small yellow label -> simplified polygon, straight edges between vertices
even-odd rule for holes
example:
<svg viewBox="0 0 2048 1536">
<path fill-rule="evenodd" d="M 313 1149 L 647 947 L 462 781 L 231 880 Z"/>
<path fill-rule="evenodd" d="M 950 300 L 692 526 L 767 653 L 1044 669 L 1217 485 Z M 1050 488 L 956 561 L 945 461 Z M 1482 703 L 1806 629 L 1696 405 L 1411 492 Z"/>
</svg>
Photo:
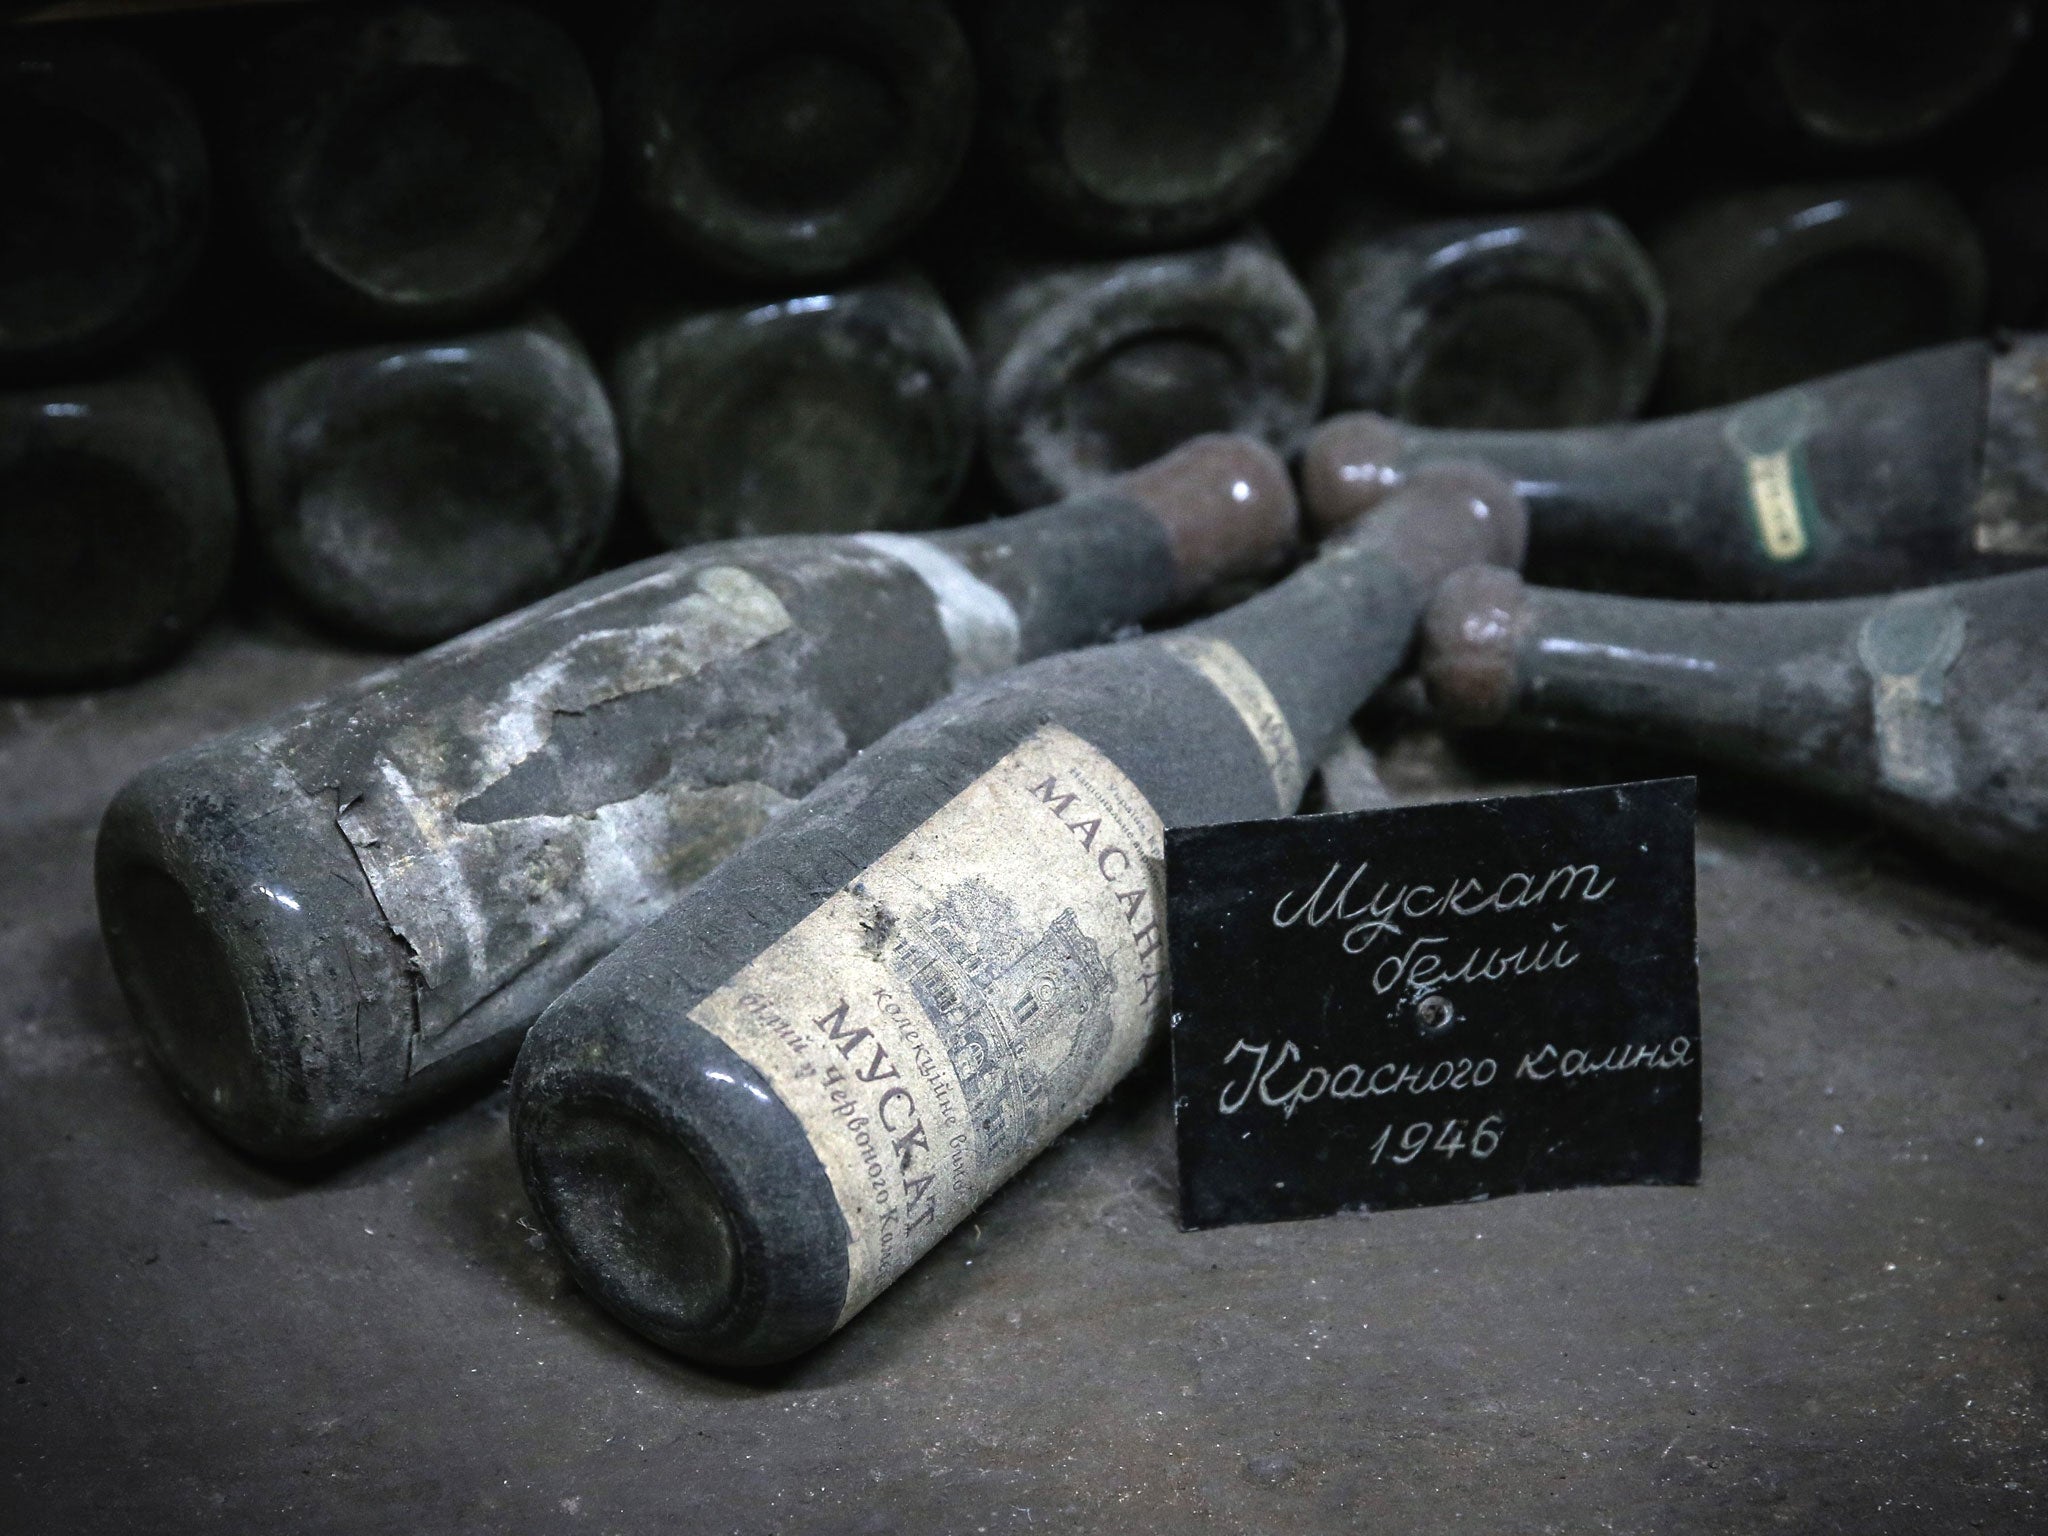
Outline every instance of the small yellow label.
<svg viewBox="0 0 2048 1536">
<path fill-rule="evenodd" d="M 1801 508 L 1793 461 L 1794 448 L 1777 452 L 1749 457 L 1746 466 L 1749 499 L 1764 549 L 1774 560 L 1787 561 L 1803 556 L 1810 546 Z"/>
</svg>

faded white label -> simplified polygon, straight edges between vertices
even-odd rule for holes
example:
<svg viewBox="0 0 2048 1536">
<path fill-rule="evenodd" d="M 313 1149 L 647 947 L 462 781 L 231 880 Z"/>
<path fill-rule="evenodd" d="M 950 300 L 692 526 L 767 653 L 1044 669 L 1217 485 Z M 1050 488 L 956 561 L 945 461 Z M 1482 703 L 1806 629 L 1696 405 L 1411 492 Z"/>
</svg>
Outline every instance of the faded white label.
<svg viewBox="0 0 2048 1536">
<path fill-rule="evenodd" d="M 1858 633 L 1858 656 L 1871 680 L 1873 726 L 1881 778 L 1894 790 L 1921 800 L 1942 801 L 1956 794 L 1956 731 L 1944 708 L 1946 674 L 1963 652 L 1967 626 L 1966 614 L 1952 599 L 1940 595 L 1908 594 L 1885 603 L 1865 621 Z"/>
<path fill-rule="evenodd" d="M 375 764 L 376 779 L 336 816 L 388 925 L 411 949 L 419 980 L 408 1070 L 415 1071 L 535 1012 L 581 971 L 657 913 L 766 823 L 788 798 L 765 783 L 745 782 L 708 786 L 666 782 L 592 806 L 541 813 L 479 813 L 519 769 L 537 767 L 561 722 L 687 678 L 738 656 L 792 627 L 792 616 L 765 582 L 738 567 L 710 566 L 687 573 L 688 588 L 643 625 L 582 631 L 493 696 L 467 702 L 459 738 L 467 756 L 451 762 L 447 722 L 427 721 L 396 731 Z M 512 892 L 520 921 L 487 920 L 482 895 Z M 843 742 L 820 741 L 817 750 L 836 759 Z"/>
<path fill-rule="evenodd" d="M 1211 683 L 1241 718 L 1267 766 L 1280 812 L 1289 814 L 1299 806 L 1306 782 L 1300 752 L 1287 718 L 1260 675 L 1230 643 L 1208 636 L 1176 635 L 1163 641 L 1165 648 Z"/>
<path fill-rule="evenodd" d="M 1129 1070 L 1162 1020 L 1165 997 L 1161 821 L 1140 791 L 1100 751 L 1061 727 L 1039 729 L 689 1013 L 751 1064 L 804 1125 L 846 1218 L 851 1272 L 841 1322 L 853 1315 Z"/>
<path fill-rule="evenodd" d="M 2009 484 L 1981 487 L 1974 506 L 1973 547 L 1980 555 L 2037 556 L 2048 555 L 2048 505 L 2033 496 L 2021 493 Z"/>
<path fill-rule="evenodd" d="M 957 687 L 1015 667 L 1020 655 L 1020 622 L 1013 606 L 1004 594 L 978 577 L 955 557 L 921 538 L 888 532 L 856 535 L 856 541 L 909 567 L 931 591 L 954 658 L 953 682 Z"/>
</svg>

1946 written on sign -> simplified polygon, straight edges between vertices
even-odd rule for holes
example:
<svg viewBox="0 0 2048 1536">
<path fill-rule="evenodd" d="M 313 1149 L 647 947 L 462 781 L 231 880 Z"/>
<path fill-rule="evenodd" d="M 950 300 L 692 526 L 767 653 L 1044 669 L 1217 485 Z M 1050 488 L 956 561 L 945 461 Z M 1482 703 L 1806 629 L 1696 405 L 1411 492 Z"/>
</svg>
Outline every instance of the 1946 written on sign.
<svg viewBox="0 0 2048 1536">
<path fill-rule="evenodd" d="M 1172 952 L 1174 1069 L 1183 1220 L 1189 1227 L 1435 1203 L 1597 1183 L 1689 1183 L 1698 1180 L 1700 1083 L 1690 779 L 1577 791 L 1170 831 L 1168 838 L 1168 925 Z"/>
</svg>

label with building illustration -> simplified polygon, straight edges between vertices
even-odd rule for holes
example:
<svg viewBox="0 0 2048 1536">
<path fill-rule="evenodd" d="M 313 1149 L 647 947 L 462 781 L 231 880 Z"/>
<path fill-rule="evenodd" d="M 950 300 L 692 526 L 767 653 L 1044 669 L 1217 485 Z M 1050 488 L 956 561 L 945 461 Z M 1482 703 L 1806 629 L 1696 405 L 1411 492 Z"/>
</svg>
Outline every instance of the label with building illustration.
<svg viewBox="0 0 2048 1536">
<path fill-rule="evenodd" d="M 1772 561 L 1789 562 L 1805 555 L 1811 550 L 1815 500 L 1806 460 L 1805 444 L 1817 422 L 1818 412 L 1811 398 L 1802 392 L 1792 391 L 1761 397 L 1733 412 L 1724 429 L 1725 440 L 1743 463 L 1747 498 L 1761 548 Z"/>
<path fill-rule="evenodd" d="M 690 1012 L 690 1016 L 751 1064 L 804 1125 L 847 1219 L 850 1270 L 843 1323 L 1130 1069 L 1163 1016 L 1166 962 L 1161 901 L 1162 823 L 1148 802 L 1112 761 L 1074 734 L 1050 725 L 1034 733 Z"/>
</svg>

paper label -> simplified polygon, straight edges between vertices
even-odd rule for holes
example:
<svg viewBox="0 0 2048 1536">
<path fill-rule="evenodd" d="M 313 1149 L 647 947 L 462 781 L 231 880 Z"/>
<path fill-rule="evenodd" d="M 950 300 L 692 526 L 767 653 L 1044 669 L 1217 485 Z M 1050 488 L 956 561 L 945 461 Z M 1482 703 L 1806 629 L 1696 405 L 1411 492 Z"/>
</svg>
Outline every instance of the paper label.
<svg viewBox="0 0 2048 1536">
<path fill-rule="evenodd" d="M 1810 549 L 1814 499 L 1806 468 L 1804 443 L 1815 425 L 1817 412 L 1809 396 L 1797 392 L 1763 397 L 1733 412 L 1723 432 L 1726 440 L 1743 462 L 1748 502 L 1761 546 L 1771 560 L 1784 563 L 1804 556 Z"/>
<path fill-rule="evenodd" d="M 1772 559 L 1787 562 L 1807 552 L 1808 544 L 1791 450 L 1750 458 L 1745 465 L 1750 503 L 1763 547 Z"/>
<path fill-rule="evenodd" d="M 375 780 L 335 817 L 387 922 L 411 949 L 420 979 L 407 1071 L 415 1073 L 540 1007 L 584 968 L 673 901 L 693 882 L 760 829 L 788 798 L 767 784 L 746 780 L 714 786 L 670 780 L 596 806 L 501 814 L 493 802 L 545 760 L 560 723 L 597 709 L 629 707 L 641 696 L 731 665 L 793 627 L 792 615 L 764 581 L 739 567 L 715 565 L 661 578 L 679 587 L 676 597 L 638 625 L 583 630 L 493 695 L 462 705 L 469 721 L 457 736 L 439 719 L 399 729 L 374 764 Z M 844 740 L 823 721 L 800 729 L 781 723 L 806 757 L 831 761 L 844 754 Z M 493 919 L 488 902 L 512 893 L 523 922 Z M 697 723 L 678 711 L 676 729 Z"/>
<path fill-rule="evenodd" d="M 1241 718 L 1266 764 L 1272 780 L 1279 810 L 1284 814 L 1293 812 L 1299 805 L 1306 783 L 1299 749 L 1287 719 L 1260 675 L 1230 643 L 1208 636 L 1177 635 L 1163 641 L 1166 650 L 1187 664 L 1213 685 Z"/>
<path fill-rule="evenodd" d="M 689 1013 L 749 1063 L 802 1122 L 847 1220 L 850 1274 L 841 1322 L 853 1315 L 1130 1069 L 1163 1017 L 1166 960 L 1161 901 L 1162 822 L 1140 791 L 1099 751 L 1066 729 L 1040 728 Z"/>
<path fill-rule="evenodd" d="M 977 577 L 966 565 L 947 552 L 922 539 L 901 534 L 872 533 L 855 536 L 858 543 L 886 555 L 911 569 L 932 593 L 940 620 L 954 657 L 953 682 L 956 687 L 991 676 L 1017 665 L 1020 652 L 1020 622 L 1013 605 L 1002 592 Z"/>
<path fill-rule="evenodd" d="M 1867 619 L 1858 632 L 1858 655 L 1871 682 L 1873 728 L 1880 774 L 1888 787 L 1917 799 L 1940 802 L 1956 794 L 1956 729 L 1944 710 L 1945 676 L 1964 650 L 1968 622 L 1962 609 L 1946 596 L 1912 593 L 1888 601 Z"/>
</svg>

